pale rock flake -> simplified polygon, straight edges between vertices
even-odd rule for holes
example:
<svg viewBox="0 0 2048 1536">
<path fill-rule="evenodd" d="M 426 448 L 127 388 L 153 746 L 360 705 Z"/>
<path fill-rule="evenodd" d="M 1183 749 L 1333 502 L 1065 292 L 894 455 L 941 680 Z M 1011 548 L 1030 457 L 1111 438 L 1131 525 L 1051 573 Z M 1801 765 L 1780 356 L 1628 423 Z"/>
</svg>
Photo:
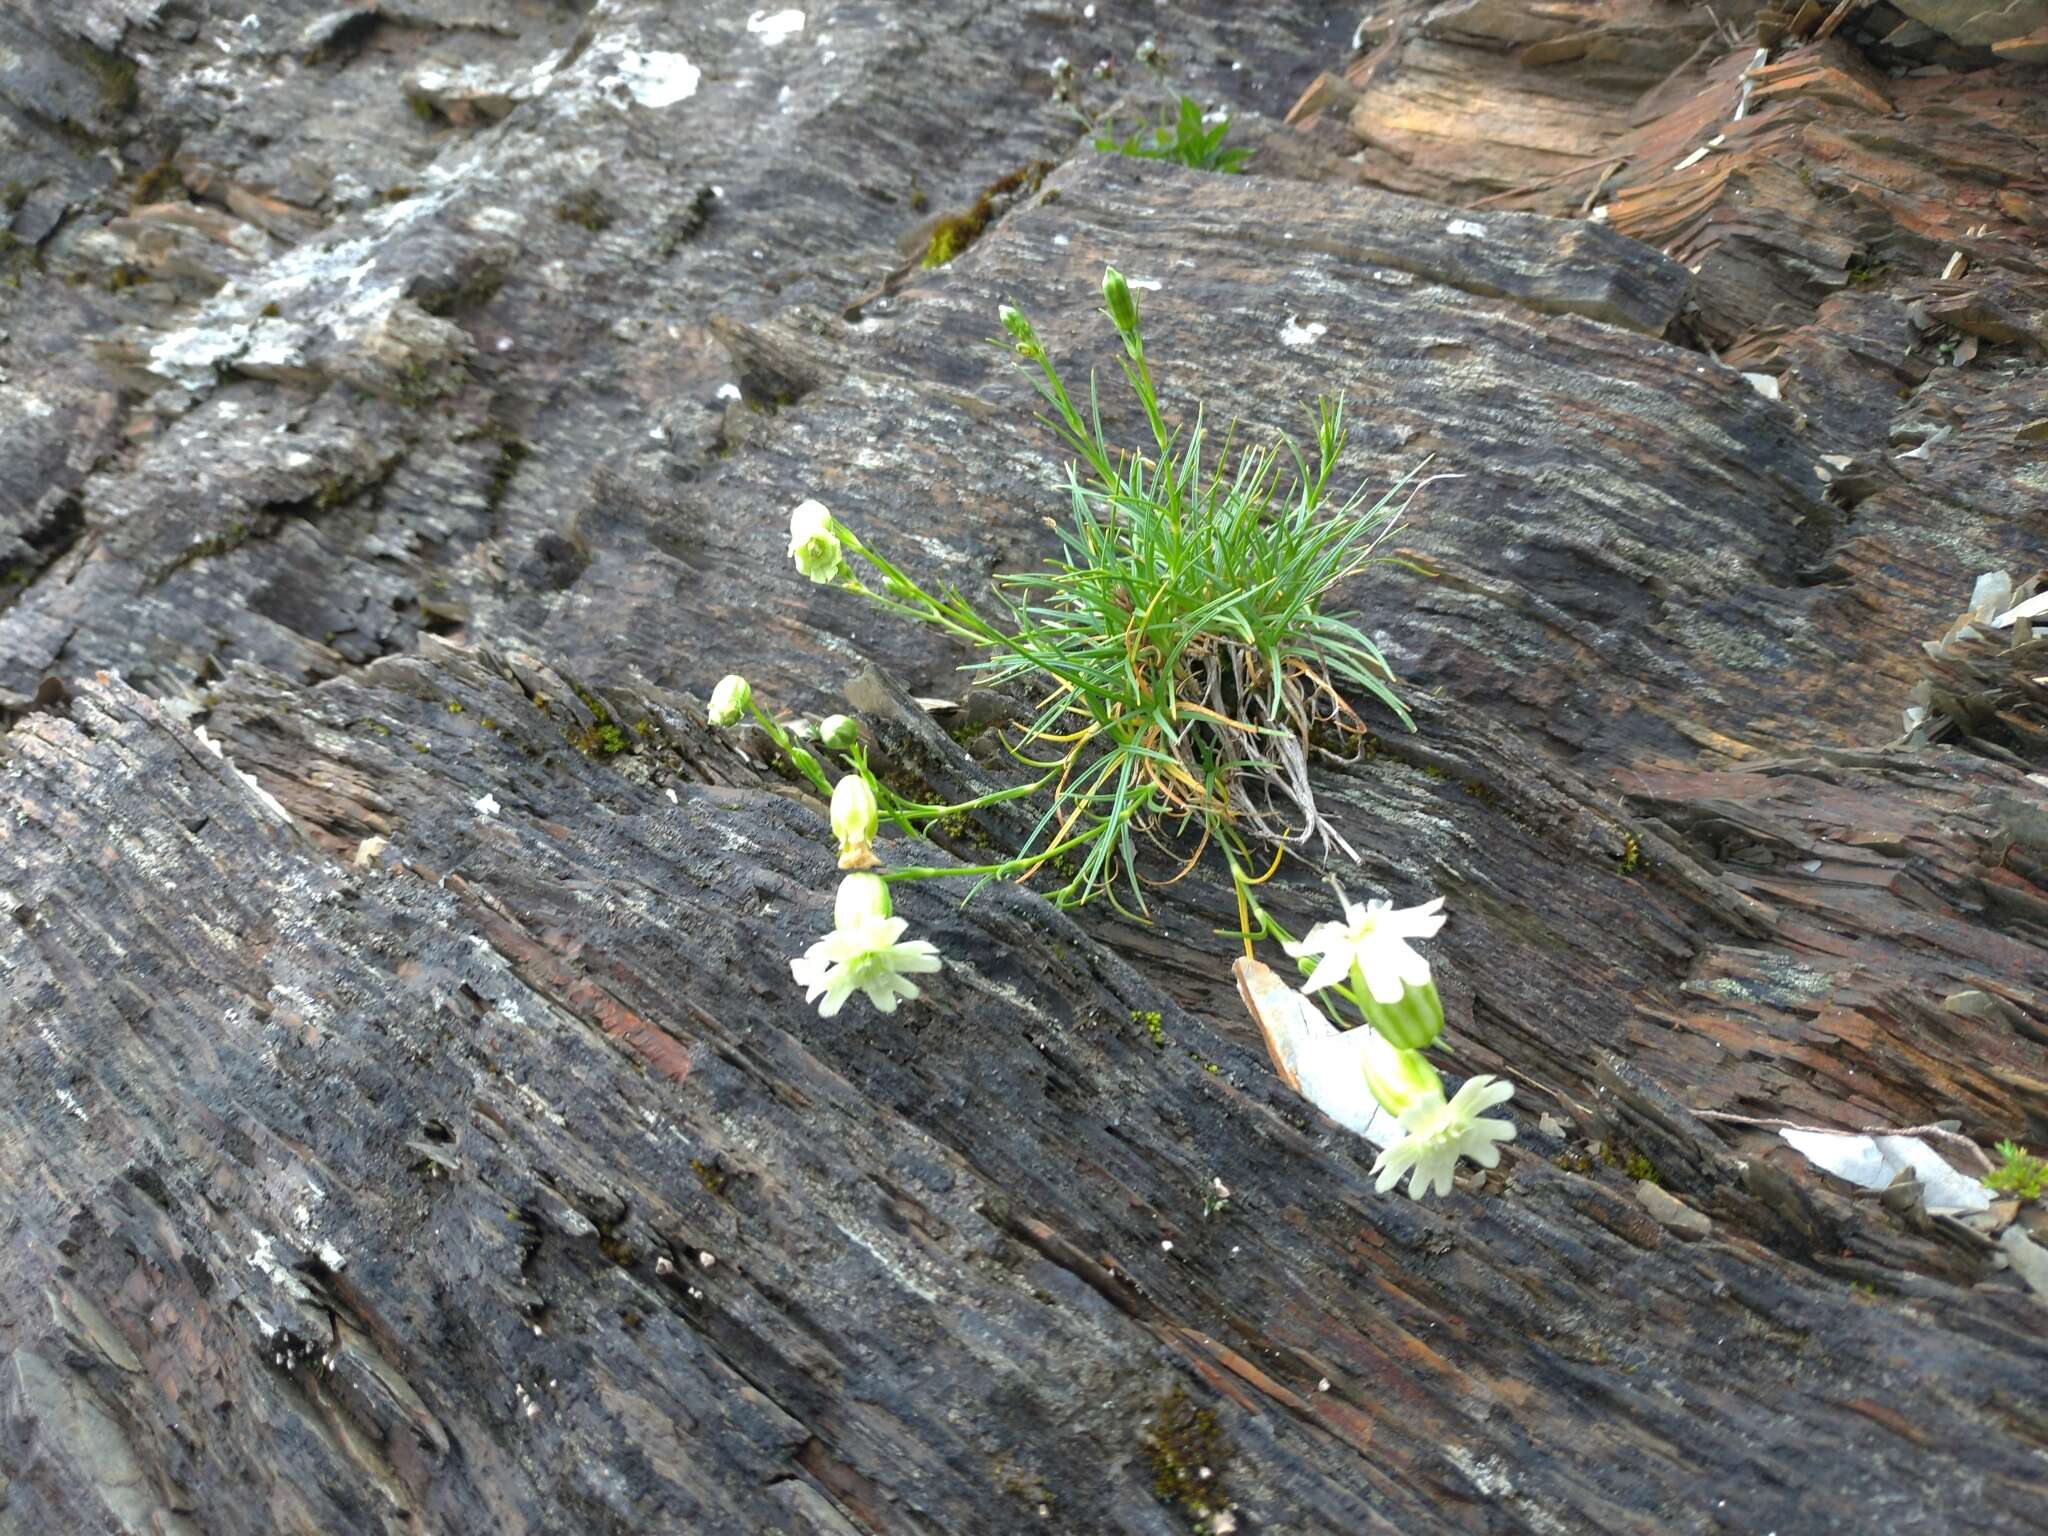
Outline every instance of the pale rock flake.
<svg viewBox="0 0 2048 1536">
<path fill-rule="evenodd" d="M 701 70 L 680 52 L 639 49 L 637 33 L 609 35 L 592 44 L 582 63 L 598 86 L 618 85 L 639 105 L 654 108 L 668 107 L 695 95 L 701 80 Z"/>
<path fill-rule="evenodd" d="M 1317 339 L 1327 334 L 1327 326 L 1317 322 L 1301 324 L 1295 314 L 1291 313 L 1280 334 L 1281 343 L 1291 349 L 1303 349 L 1313 346 Z"/>
<path fill-rule="evenodd" d="M 777 46 L 801 32 L 805 24 L 805 15 L 801 9 L 790 8 L 774 11 L 756 11 L 750 14 L 746 23 L 748 32 L 758 37 L 765 46 Z"/>
</svg>

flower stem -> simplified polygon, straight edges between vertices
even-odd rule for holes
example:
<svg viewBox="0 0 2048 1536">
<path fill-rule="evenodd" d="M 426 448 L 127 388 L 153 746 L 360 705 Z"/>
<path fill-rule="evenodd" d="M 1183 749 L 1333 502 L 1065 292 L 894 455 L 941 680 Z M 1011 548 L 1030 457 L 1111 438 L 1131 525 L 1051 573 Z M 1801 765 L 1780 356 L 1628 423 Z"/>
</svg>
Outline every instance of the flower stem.
<svg viewBox="0 0 2048 1536">
<path fill-rule="evenodd" d="M 749 711 L 774 743 L 797 769 L 802 772 L 829 802 L 834 789 L 813 754 L 795 744 L 785 729 L 764 712 L 759 703 L 749 700 Z"/>
</svg>

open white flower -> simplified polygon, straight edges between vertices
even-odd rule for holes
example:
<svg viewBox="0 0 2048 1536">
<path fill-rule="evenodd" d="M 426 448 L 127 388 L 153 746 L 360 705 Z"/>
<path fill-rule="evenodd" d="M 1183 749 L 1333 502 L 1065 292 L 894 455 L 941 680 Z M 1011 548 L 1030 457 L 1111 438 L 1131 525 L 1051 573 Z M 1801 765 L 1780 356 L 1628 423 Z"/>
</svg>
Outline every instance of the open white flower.
<svg viewBox="0 0 2048 1536">
<path fill-rule="evenodd" d="M 1291 958 L 1320 957 L 1301 990 L 1308 994 L 1355 977 L 1375 1001 L 1389 1005 L 1399 1003 L 1409 985 L 1421 987 L 1430 980 L 1430 964 L 1407 941 L 1434 937 L 1444 922 L 1441 896 L 1414 908 L 1393 909 L 1390 902 L 1375 899 L 1362 906 L 1340 895 L 1345 920 L 1316 924 L 1301 941 L 1282 945 Z"/>
<path fill-rule="evenodd" d="M 1482 1168 L 1494 1168 L 1500 1161 L 1499 1144 L 1516 1136 L 1515 1125 L 1504 1119 L 1484 1118 L 1481 1112 L 1509 1100 L 1514 1086 L 1484 1073 L 1467 1080 L 1447 1104 L 1440 1096 L 1419 1099 L 1398 1116 L 1405 1136 L 1382 1152 L 1374 1166 L 1377 1192 L 1384 1193 L 1398 1184 L 1404 1174 L 1409 1174 L 1409 1198 L 1419 1200 L 1426 1193 L 1449 1195 L 1458 1158 L 1467 1156 Z"/>
<path fill-rule="evenodd" d="M 863 992 L 879 1011 L 891 1014 L 899 1001 L 918 998 L 921 990 L 905 977 L 938 972 L 942 964 L 935 946 L 927 940 L 902 940 L 908 922 L 891 914 L 886 883 L 872 874 L 853 874 L 843 879 L 835 911 L 836 929 L 790 962 L 794 979 L 805 987 L 807 1003 L 821 999 L 820 1016 L 832 1018 L 855 991 Z"/>
</svg>

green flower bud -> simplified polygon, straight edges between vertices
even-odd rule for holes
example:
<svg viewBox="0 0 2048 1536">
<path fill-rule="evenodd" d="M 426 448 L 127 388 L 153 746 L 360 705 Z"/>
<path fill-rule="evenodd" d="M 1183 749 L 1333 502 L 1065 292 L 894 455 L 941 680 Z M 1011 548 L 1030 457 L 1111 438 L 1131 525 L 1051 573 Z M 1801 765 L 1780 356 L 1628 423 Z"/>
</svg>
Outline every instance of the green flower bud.
<svg viewBox="0 0 2048 1536">
<path fill-rule="evenodd" d="M 740 675 L 728 675 L 717 684 L 711 696 L 707 718 L 710 725 L 721 728 L 731 727 L 739 722 L 749 709 L 751 702 L 750 684 Z"/>
<path fill-rule="evenodd" d="M 892 902 L 887 882 L 873 873 L 851 873 L 842 878 L 835 900 L 835 926 L 841 930 L 849 930 L 870 919 L 886 919 L 892 916 Z"/>
<path fill-rule="evenodd" d="M 1029 319 L 1013 306 L 1006 304 L 999 308 L 999 317 L 1006 331 L 1013 339 L 1019 352 L 1027 356 L 1035 356 L 1042 350 Z"/>
<path fill-rule="evenodd" d="M 854 720 L 843 714 L 835 714 L 824 718 L 819 727 L 819 738 L 822 745 L 829 750 L 840 752 L 850 751 L 859 741 L 858 728 Z"/>
<path fill-rule="evenodd" d="M 840 779 L 833 792 L 831 803 L 831 825 L 839 846 L 839 867 L 843 870 L 873 869 L 879 862 L 872 850 L 872 841 L 878 829 L 879 809 L 874 790 L 865 778 L 857 774 L 849 774 Z"/>
<path fill-rule="evenodd" d="M 1431 1045 L 1441 1034 L 1444 1022 L 1442 1003 L 1433 979 L 1427 980 L 1420 986 L 1407 985 L 1399 1001 L 1391 1005 L 1377 1001 L 1354 966 L 1352 985 L 1358 1008 L 1376 1032 L 1392 1046 L 1405 1051 L 1419 1051 Z"/>
<path fill-rule="evenodd" d="M 1138 311 L 1136 302 L 1124 277 L 1113 266 L 1104 268 L 1103 290 L 1107 311 L 1120 333 L 1128 334 L 1138 328 Z"/>
<path fill-rule="evenodd" d="M 800 571 L 815 583 L 828 584 L 838 581 L 844 570 L 843 553 L 839 535 L 829 511 L 821 502 L 806 499 L 793 509 L 788 553 Z"/>
<path fill-rule="evenodd" d="M 1425 1103 L 1442 1103 L 1443 1085 L 1435 1069 L 1418 1051 L 1401 1049 L 1389 1043 L 1375 1032 L 1362 1051 L 1362 1062 L 1368 1088 L 1381 1107 L 1397 1117 Z"/>
</svg>

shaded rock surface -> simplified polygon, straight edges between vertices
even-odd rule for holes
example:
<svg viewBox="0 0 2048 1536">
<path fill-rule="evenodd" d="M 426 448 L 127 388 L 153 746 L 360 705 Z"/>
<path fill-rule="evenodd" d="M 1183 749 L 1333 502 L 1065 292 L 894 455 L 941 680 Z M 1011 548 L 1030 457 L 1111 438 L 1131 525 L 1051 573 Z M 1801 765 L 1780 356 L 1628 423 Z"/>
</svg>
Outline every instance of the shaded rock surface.
<svg viewBox="0 0 2048 1536">
<path fill-rule="evenodd" d="M 1958 1126 L 1976 1141 L 2048 1141 L 2048 816 L 2037 728 L 1989 693 L 1901 737 L 1909 694 L 1963 673 L 1929 653 L 1991 568 L 2025 582 L 2048 562 L 2043 70 L 1922 40 L 1891 7 L 1396 5 L 985 6 L 464 3 L 245 6 L 97 0 L 0 8 L 0 133 L 9 150 L 0 316 L 0 700 L 9 708 L 0 1321 L 0 1528 L 12 1531 L 1175 1531 L 1821 1531 L 2027 1531 L 2045 1505 L 2042 1336 L 2024 1211 L 2004 1237 L 1827 1182 L 1753 1121 Z M 1234 998 L 1224 897 L 1190 879 L 1162 893 L 1154 927 L 1055 913 L 1029 891 L 914 889 L 901 908 L 953 961 L 919 1006 L 819 1020 L 792 994 L 786 958 L 830 923 L 821 809 L 702 712 L 723 672 L 797 712 L 857 705 L 892 776 L 952 796 L 1004 772 L 975 708 L 933 718 L 914 696 L 963 697 L 958 653 L 788 569 L 786 509 L 811 494 L 925 575 L 969 590 L 1048 556 L 1057 469 L 1024 380 L 986 339 L 1009 299 L 1076 370 L 1112 364 L 1093 308 L 1105 260 L 1136 281 L 1165 392 L 1268 433 L 1340 390 L 1356 425 L 1347 473 L 1381 485 L 1429 461 L 1401 543 L 1428 575 L 1375 574 L 1354 593 L 1417 703 L 1418 729 L 1316 770 L 1318 802 L 1363 857 L 1352 891 L 1444 894 L 1449 1066 L 1512 1076 L 1522 1133 L 1500 1171 L 1426 1208 L 1372 1194 L 1368 1152 L 1278 1084 Z M 1156 111 L 1173 88 L 1236 111 L 1251 177 L 1091 156 L 1051 65 L 1065 57 L 1083 110 Z M 1028 183 L 950 265 L 921 266 L 938 219 Z M 918 856 L 976 858 L 1017 829 L 998 808 Z M 1304 928 L 1330 899 L 1306 868 L 1275 878 L 1274 911 Z"/>
</svg>

